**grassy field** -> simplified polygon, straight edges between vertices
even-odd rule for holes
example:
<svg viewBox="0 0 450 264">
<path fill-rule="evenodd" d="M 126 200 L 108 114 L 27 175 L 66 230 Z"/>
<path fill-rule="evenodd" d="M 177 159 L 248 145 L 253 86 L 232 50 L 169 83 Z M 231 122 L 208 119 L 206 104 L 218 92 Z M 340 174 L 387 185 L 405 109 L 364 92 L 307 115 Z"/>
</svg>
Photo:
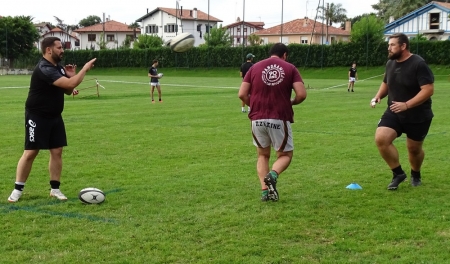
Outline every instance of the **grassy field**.
<svg viewBox="0 0 450 264">
<path fill-rule="evenodd" d="M 391 172 L 379 155 L 373 140 L 377 123 L 385 107 L 386 99 L 373 110 L 368 104 L 380 85 L 383 68 L 358 69 L 360 81 L 355 84 L 355 93 L 348 93 L 346 86 L 348 68 L 320 69 L 300 69 L 309 90 L 305 103 L 294 107 L 294 158 L 289 168 L 279 179 L 280 202 L 261 203 L 260 188 L 256 173 L 256 152 L 252 142 L 249 119 L 241 111 L 237 94 L 240 81 L 238 69 L 159 69 L 165 74 L 162 80 L 163 103 L 150 104 L 147 69 L 95 69 L 80 86 L 80 94 L 74 98 L 67 96 L 64 116 L 69 144 L 64 151 L 64 163 L 61 189 L 70 199 L 64 203 L 48 197 L 48 151 L 42 151 L 37 158 L 21 199 L 17 204 L 8 204 L 7 198 L 13 188 L 17 162 L 23 151 L 23 129 L 24 107 L 30 76 L 0 76 L 1 125 L 0 142 L 0 199 L 1 232 L 0 263 L 298 263 L 445 263 L 449 261 L 450 219 L 449 143 L 450 96 L 449 67 L 433 67 L 436 78 L 433 106 L 435 117 L 424 145 L 426 156 L 422 169 L 423 185 L 415 188 L 404 182 L 397 191 L 385 190 L 391 179 Z M 106 201 L 99 205 L 83 205 L 77 198 L 78 191 L 86 187 L 101 188 L 106 194 Z M 400 151 L 402 167 L 410 174 L 404 135 L 394 142 Z M 107 89 L 100 89 L 100 97 L 94 96 L 95 91 L 93 78 Z M 350 190 L 345 187 L 354 181 L 362 186 L 363 190 Z"/>
</svg>

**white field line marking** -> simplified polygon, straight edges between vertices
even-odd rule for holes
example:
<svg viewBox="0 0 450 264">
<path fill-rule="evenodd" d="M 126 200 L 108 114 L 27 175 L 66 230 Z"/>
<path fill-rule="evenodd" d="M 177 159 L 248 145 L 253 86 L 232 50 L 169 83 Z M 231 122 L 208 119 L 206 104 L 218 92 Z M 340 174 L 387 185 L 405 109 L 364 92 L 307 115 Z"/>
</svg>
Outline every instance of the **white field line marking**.
<svg viewBox="0 0 450 264">
<path fill-rule="evenodd" d="M 324 89 L 331 89 L 343 86 L 348 85 L 348 81 L 347 83 L 333 86 L 325 88 L 318 88 L 319 90 Z M 361 80 L 360 80 L 356 82 L 361 82 L 367 80 L 379 77 L 384 75 L 385 74 L 380 74 L 382 75 L 379 75 L 371 77 Z"/>
</svg>

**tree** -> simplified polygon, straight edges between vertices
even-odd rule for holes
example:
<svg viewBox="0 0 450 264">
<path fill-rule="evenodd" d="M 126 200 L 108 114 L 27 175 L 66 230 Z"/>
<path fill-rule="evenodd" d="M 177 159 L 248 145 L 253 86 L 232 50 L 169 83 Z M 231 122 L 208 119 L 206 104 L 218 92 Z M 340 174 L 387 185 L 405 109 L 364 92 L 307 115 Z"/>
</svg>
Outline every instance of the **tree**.
<svg viewBox="0 0 450 264">
<path fill-rule="evenodd" d="M 248 41 L 251 46 L 258 46 L 264 43 L 264 40 L 258 35 L 254 34 L 250 34 L 248 37 Z"/>
<path fill-rule="evenodd" d="M 99 42 L 97 42 L 97 45 L 99 45 L 99 49 L 102 50 L 106 49 L 107 48 L 107 44 L 106 42 L 104 33 L 102 33 L 104 32 L 100 33 Z"/>
<path fill-rule="evenodd" d="M 346 13 L 347 11 L 342 6 L 342 4 L 337 4 L 331 3 L 325 7 L 323 6 L 319 8 L 322 9 L 322 16 L 319 16 L 320 19 L 325 19 L 326 21 L 327 28 L 326 29 L 326 39 L 328 43 L 328 26 L 332 26 L 333 23 L 345 22 L 347 19 Z"/>
<path fill-rule="evenodd" d="M 152 35 L 149 35 L 143 34 L 144 35 L 140 35 L 133 43 L 133 48 L 136 49 L 145 49 L 155 47 L 161 47 L 163 44 L 164 43 L 161 37 L 157 36 L 156 34 Z"/>
<path fill-rule="evenodd" d="M 99 17 L 94 15 L 91 15 L 87 17 L 81 20 L 80 20 L 78 24 L 82 27 L 85 27 L 101 23 L 102 21 L 103 20 Z"/>
<path fill-rule="evenodd" d="M 140 27 L 140 25 L 136 22 L 133 23 L 128 26 L 128 28 L 133 29 L 133 34 L 134 40 L 137 38 L 136 33 L 136 29 L 139 29 Z"/>
<path fill-rule="evenodd" d="M 9 16 L 0 18 L 0 53 L 1 57 L 8 59 L 10 63 L 10 67 L 13 67 L 15 59 L 21 58 L 25 58 L 30 55 L 34 48 L 35 49 L 34 45 L 39 39 L 39 34 L 32 21 L 34 19 L 29 16 L 23 16 L 11 17 Z"/>
<path fill-rule="evenodd" d="M 122 49 L 129 49 L 131 45 L 131 41 L 132 41 L 130 36 L 126 36 L 125 40 L 124 40 L 119 48 Z"/>
<path fill-rule="evenodd" d="M 384 27 L 385 25 L 383 21 L 374 15 L 369 15 L 364 17 L 353 25 L 351 32 L 351 42 L 368 43 L 379 43 L 384 41 Z"/>
<path fill-rule="evenodd" d="M 433 1 L 433 0 L 404 0 L 400 1 L 396 0 L 380 0 L 377 4 L 372 5 L 372 8 L 377 11 L 377 14 L 384 22 L 389 23 L 390 17 L 394 17 L 394 20 L 404 16 L 413 11 Z M 435 0 L 437 2 L 450 2 L 447 0 Z"/>
<path fill-rule="evenodd" d="M 224 29 L 221 24 L 220 27 L 211 28 L 209 33 L 205 33 L 204 37 L 205 41 L 205 44 L 209 46 L 222 47 L 231 47 L 232 44 L 231 37 L 227 31 L 225 27 Z"/>
</svg>

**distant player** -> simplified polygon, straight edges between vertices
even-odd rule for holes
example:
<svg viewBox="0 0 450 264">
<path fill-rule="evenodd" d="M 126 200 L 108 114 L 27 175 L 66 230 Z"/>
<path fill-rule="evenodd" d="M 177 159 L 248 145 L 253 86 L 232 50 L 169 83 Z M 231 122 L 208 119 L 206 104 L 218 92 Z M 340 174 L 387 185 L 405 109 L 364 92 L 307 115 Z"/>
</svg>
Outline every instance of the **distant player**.
<svg viewBox="0 0 450 264">
<path fill-rule="evenodd" d="M 241 76 L 243 80 L 247 72 L 253 64 L 253 58 L 255 57 L 252 53 L 248 53 L 246 56 L 246 59 L 247 61 L 241 65 L 240 72 L 240 76 Z M 246 113 L 245 107 L 245 103 L 246 102 L 242 101 L 241 110 L 244 113 Z M 248 106 L 248 112 L 250 112 L 250 106 Z"/>
<path fill-rule="evenodd" d="M 152 103 L 155 103 L 154 98 L 154 90 L 156 86 L 156 88 L 158 92 L 159 100 L 160 104 L 162 102 L 161 95 L 161 89 L 160 85 L 159 80 L 162 76 L 159 76 L 157 71 L 157 67 L 159 63 L 158 60 L 155 59 L 150 69 L 149 70 L 148 77 L 150 77 L 151 93 L 151 97 Z"/>
<path fill-rule="evenodd" d="M 358 78 L 356 66 L 356 63 L 353 63 L 351 68 L 350 68 L 348 73 L 349 81 L 348 88 L 348 92 L 354 92 L 354 84 L 355 82 Z"/>
</svg>

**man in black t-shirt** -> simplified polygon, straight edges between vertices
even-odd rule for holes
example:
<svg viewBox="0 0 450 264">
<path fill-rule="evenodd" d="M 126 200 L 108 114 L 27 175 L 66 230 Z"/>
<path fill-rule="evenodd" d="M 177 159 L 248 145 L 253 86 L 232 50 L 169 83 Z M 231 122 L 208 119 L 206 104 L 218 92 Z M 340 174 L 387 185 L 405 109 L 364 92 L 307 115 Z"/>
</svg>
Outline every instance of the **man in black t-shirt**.
<svg viewBox="0 0 450 264">
<path fill-rule="evenodd" d="M 252 53 L 248 53 L 246 56 L 246 59 L 247 61 L 241 65 L 240 71 L 240 75 L 242 78 L 243 80 L 250 67 L 254 65 L 253 60 L 254 56 L 255 57 Z M 241 107 L 241 111 L 244 113 L 246 113 L 245 107 L 245 103 L 242 101 Z M 250 112 L 250 106 L 248 106 L 248 112 Z"/>
<path fill-rule="evenodd" d="M 389 37 L 389 44 L 388 48 L 389 54 L 384 79 L 376 95 L 371 101 L 371 107 L 375 107 L 384 97 L 388 96 L 387 107 L 378 124 L 375 136 L 376 144 L 381 155 L 394 174 L 391 182 L 388 186 L 388 190 L 396 190 L 399 184 L 404 181 L 407 177 L 400 164 L 398 151 L 393 144 L 395 138 L 400 137 L 403 132 L 407 137 L 406 143 L 408 151 L 408 156 L 411 168 L 411 182 L 412 186 L 419 186 L 421 183 L 421 175 L 420 171 L 424 158 L 424 152 L 422 146 L 430 127 L 433 116 L 431 106 L 432 102 L 431 97 L 434 92 L 434 78 L 433 74 L 428 66 L 420 56 L 410 53 L 409 48 L 409 40 L 407 36 L 401 33 L 397 33 Z"/>
<path fill-rule="evenodd" d="M 55 197 L 60 200 L 67 200 L 67 198 L 60 190 L 60 180 L 62 169 L 62 157 L 63 147 L 67 145 L 65 126 L 61 115 L 64 108 L 64 94 L 70 95 L 77 92 L 74 88 L 78 86 L 82 81 L 85 75 L 94 65 L 95 58 L 86 63 L 82 69 L 76 75 L 76 65 L 71 65 L 61 66 L 60 63 L 63 57 L 64 51 L 60 39 L 55 37 L 48 37 L 43 39 L 41 45 L 41 49 L 43 56 L 36 66 L 31 76 L 30 87 L 25 106 L 25 143 L 24 152 L 18 163 L 17 167 L 15 187 L 8 199 L 9 202 L 16 202 L 20 199 L 26 181 L 31 171 L 32 166 L 35 159 L 41 149 L 48 149 L 50 153 L 49 167 L 51 191 L 50 196 Z"/>
<path fill-rule="evenodd" d="M 152 103 L 154 103 L 154 95 L 153 97 L 155 87 L 156 87 L 158 92 L 159 100 L 160 104 L 162 102 L 161 95 L 161 89 L 160 85 L 159 80 L 162 76 L 162 74 L 158 74 L 157 69 L 158 64 L 159 64 L 158 60 L 154 59 L 152 65 L 150 68 L 148 73 L 148 77 L 150 77 L 151 92 L 150 92 Z"/>
</svg>

